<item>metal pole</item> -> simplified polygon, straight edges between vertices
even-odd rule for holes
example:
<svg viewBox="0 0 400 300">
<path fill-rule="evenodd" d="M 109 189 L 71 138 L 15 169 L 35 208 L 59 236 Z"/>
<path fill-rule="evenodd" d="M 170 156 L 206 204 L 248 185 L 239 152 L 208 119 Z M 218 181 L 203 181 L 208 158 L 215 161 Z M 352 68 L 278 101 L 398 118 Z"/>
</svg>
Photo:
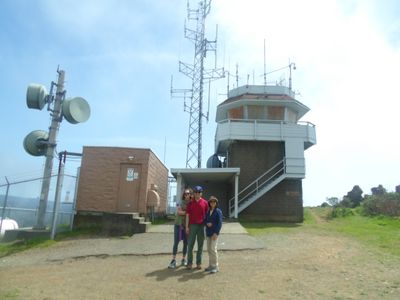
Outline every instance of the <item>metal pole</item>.
<svg viewBox="0 0 400 300">
<path fill-rule="evenodd" d="M 238 217 L 238 200 L 239 182 L 239 176 L 237 173 L 235 176 L 235 190 L 234 207 L 234 218 L 237 219 Z"/>
<path fill-rule="evenodd" d="M 1 232 L 1 231 L 3 223 L 5 211 L 5 209 L 7 205 L 7 201 L 8 197 L 9 187 L 10 185 L 8 180 L 6 176 L 5 179 L 7 183 L 6 193 L 4 202 L 2 210 L 2 215 L 0 223 L 0 234 Z"/>
<path fill-rule="evenodd" d="M 44 222 L 47 204 L 53 164 L 53 157 L 56 144 L 56 139 L 59 127 L 61 120 L 61 106 L 63 99 L 65 95 L 64 90 L 64 85 L 65 71 L 61 70 L 58 70 L 58 79 L 57 86 L 56 95 L 54 103 L 54 108 L 52 112 L 52 118 L 51 125 L 49 128 L 49 135 L 48 146 L 46 152 L 46 159 L 41 192 L 38 211 L 37 222 L 33 229 L 45 229 L 45 225 Z"/>
<path fill-rule="evenodd" d="M 79 166 L 77 173 L 75 184 L 74 195 L 72 209 L 71 214 L 70 227 L 71 232 L 73 228 L 74 216 L 76 212 L 76 201 L 78 189 L 78 187 L 80 176 L 80 168 Z"/>
<path fill-rule="evenodd" d="M 56 233 L 57 221 L 58 214 L 60 203 L 61 193 L 63 184 L 64 172 L 64 167 L 66 152 L 64 152 L 59 154 L 59 165 L 57 181 L 56 188 L 55 198 L 53 212 L 52 226 L 51 233 L 51 239 L 54 239 Z M 64 155 L 64 158 L 61 157 Z"/>
</svg>

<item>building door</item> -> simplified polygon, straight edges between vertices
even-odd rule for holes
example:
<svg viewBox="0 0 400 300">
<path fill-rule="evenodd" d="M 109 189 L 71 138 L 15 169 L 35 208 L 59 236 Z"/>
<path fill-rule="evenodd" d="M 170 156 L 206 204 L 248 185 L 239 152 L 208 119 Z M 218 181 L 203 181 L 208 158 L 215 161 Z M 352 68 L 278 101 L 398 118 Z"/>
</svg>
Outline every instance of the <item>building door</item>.
<svg viewBox="0 0 400 300">
<path fill-rule="evenodd" d="M 121 164 L 120 169 L 119 188 L 118 197 L 117 212 L 137 212 L 138 210 L 141 176 L 141 165 L 137 164 Z"/>
</svg>

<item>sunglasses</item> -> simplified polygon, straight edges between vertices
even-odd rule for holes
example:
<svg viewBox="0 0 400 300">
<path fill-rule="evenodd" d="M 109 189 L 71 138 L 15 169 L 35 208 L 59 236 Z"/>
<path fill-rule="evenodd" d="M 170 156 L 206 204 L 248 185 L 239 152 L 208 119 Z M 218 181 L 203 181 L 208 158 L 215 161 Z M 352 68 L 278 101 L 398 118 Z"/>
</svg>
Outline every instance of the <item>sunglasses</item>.
<svg viewBox="0 0 400 300">
<path fill-rule="evenodd" d="M 184 193 L 184 195 L 191 195 L 191 193 Z"/>
</svg>

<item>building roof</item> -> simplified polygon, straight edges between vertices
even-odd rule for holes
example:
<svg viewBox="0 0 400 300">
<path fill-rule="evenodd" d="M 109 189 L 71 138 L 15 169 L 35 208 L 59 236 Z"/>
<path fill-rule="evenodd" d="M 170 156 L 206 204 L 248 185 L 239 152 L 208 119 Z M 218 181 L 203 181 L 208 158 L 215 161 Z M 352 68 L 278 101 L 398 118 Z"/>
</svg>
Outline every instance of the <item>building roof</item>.
<svg viewBox="0 0 400 300">
<path fill-rule="evenodd" d="M 240 174 L 240 168 L 199 168 L 189 169 L 183 168 L 185 169 L 171 169 L 171 174 L 177 179 L 178 175 L 182 176 L 185 182 L 190 183 L 202 184 L 205 182 L 227 182 L 234 178 L 234 176 Z"/>
<path fill-rule="evenodd" d="M 295 96 L 293 91 L 286 87 L 282 86 L 264 86 L 246 85 L 229 91 L 228 97 L 225 101 L 218 105 L 216 115 L 216 122 L 226 120 L 227 110 L 245 105 L 283 106 L 290 108 L 298 113 L 298 119 L 299 119 L 310 110 L 309 108 L 294 98 Z"/>
</svg>

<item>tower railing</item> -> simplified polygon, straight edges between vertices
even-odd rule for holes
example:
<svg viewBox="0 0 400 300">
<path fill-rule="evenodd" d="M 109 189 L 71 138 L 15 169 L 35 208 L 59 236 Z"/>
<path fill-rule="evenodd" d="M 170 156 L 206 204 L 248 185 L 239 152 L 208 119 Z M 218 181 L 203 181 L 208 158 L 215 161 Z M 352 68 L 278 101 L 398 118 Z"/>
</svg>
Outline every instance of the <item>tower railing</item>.
<svg viewBox="0 0 400 300">
<path fill-rule="evenodd" d="M 238 193 L 238 213 L 244 209 L 251 204 L 256 200 L 262 195 L 275 186 L 284 179 L 286 172 L 286 159 L 285 157 L 269 169 L 248 185 L 244 188 Z M 229 200 L 229 214 L 232 216 L 235 210 L 235 196 Z"/>
<path fill-rule="evenodd" d="M 231 123 L 239 122 L 242 123 L 255 123 L 253 124 L 261 123 L 259 124 L 265 123 L 284 124 L 292 124 L 305 125 L 308 127 L 315 127 L 315 124 L 312 123 L 308 121 L 300 121 L 294 122 L 282 120 L 268 119 L 247 119 L 233 118 L 229 118 L 217 122 L 218 124 Z"/>
<path fill-rule="evenodd" d="M 300 138 L 304 141 L 306 149 L 316 143 L 315 125 L 312 123 L 304 121 L 298 121 L 295 123 L 281 120 L 239 119 L 227 119 L 217 122 L 217 128 L 215 134 L 216 153 L 223 153 L 227 144 L 228 143 L 233 140 L 248 140 L 271 141 L 280 141 L 292 138 Z"/>
</svg>

